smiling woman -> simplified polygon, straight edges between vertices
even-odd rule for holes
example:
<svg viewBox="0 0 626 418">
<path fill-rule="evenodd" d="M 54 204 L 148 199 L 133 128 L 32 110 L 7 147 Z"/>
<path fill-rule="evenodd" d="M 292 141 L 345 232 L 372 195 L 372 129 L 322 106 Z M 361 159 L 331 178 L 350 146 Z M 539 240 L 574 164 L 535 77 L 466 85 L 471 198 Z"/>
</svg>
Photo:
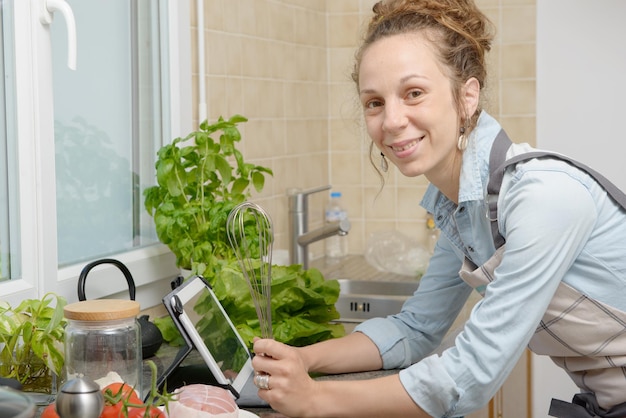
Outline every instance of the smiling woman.
<svg viewBox="0 0 626 418">
<path fill-rule="evenodd" d="M 68 0 L 61 3 L 62 14 L 50 6 L 49 24 L 41 15 L 40 1 L 0 1 L 1 30 L 0 71 L 5 82 L 0 88 L 6 100 L 0 104 L 0 137 L 4 137 L 0 151 L 1 170 L 0 175 L 0 260 L 3 297 L 19 299 L 49 291 L 59 292 L 71 300 L 76 298 L 76 281 L 81 265 L 96 258 L 113 255 L 144 273 L 138 277 L 138 285 L 168 279 L 176 274 L 175 266 L 167 251 L 158 245 L 151 219 L 143 211 L 142 190 L 154 183 L 154 158 L 159 147 L 189 129 L 189 113 L 179 104 L 191 102 L 188 98 L 181 99 L 190 77 L 180 77 L 188 71 L 188 39 L 179 35 L 188 33 L 189 1 L 137 1 L 116 0 L 104 2 Z M 96 298 L 123 290 L 124 280 L 120 281 L 89 292 Z M 72 33 L 76 33 L 76 71 L 66 65 L 72 50 Z M 148 307 L 160 300 L 154 297 Z"/>
</svg>

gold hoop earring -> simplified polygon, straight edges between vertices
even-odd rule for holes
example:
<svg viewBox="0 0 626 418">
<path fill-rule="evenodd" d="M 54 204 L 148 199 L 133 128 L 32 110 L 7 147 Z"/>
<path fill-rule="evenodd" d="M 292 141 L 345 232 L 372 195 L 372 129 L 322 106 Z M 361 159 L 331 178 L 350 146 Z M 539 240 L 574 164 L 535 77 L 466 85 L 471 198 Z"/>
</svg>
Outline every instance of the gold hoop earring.
<svg viewBox="0 0 626 418">
<path fill-rule="evenodd" d="M 380 168 L 382 172 L 386 173 L 388 170 L 388 163 L 384 154 L 381 151 L 381 157 Z"/>
<path fill-rule="evenodd" d="M 466 135 L 465 136 L 465 131 L 466 131 L 464 127 L 460 127 L 460 135 L 458 139 L 457 146 L 457 147 L 460 151 L 464 151 L 467 148 L 468 144 L 468 139 Z"/>
</svg>

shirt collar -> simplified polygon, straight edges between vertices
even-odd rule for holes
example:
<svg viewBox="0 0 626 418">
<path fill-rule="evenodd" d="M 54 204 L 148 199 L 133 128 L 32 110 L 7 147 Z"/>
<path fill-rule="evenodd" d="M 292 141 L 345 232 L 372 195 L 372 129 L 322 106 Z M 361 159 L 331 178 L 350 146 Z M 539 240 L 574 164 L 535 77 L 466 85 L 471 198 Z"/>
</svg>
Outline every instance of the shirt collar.
<svg viewBox="0 0 626 418">
<path fill-rule="evenodd" d="M 480 115 L 476 126 L 470 134 L 467 147 L 463 153 L 460 176 L 459 191 L 459 202 L 476 201 L 484 199 L 485 190 L 489 174 L 489 156 L 492 144 L 501 128 L 500 124 L 486 112 L 482 111 Z M 436 187 L 430 184 L 425 194 L 421 204 L 428 212 L 435 213 L 435 207 L 442 205 L 448 200 Z"/>
<path fill-rule="evenodd" d="M 459 202 L 474 201 L 483 199 L 489 175 L 489 157 L 492 145 L 501 128 L 498 122 L 492 117 L 484 111 L 482 111 L 476 127 L 470 134 L 467 147 L 463 154 L 460 176 L 459 191 Z"/>
</svg>

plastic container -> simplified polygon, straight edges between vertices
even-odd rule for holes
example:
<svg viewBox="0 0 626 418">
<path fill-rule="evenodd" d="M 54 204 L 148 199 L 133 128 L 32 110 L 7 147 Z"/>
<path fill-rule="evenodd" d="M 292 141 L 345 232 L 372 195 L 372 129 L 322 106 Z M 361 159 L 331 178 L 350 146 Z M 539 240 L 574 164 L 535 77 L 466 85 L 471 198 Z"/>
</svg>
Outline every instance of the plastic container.
<svg viewBox="0 0 626 418">
<path fill-rule="evenodd" d="M 65 333 L 65 367 L 67 378 L 86 377 L 99 383 L 101 387 L 116 381 L 122 381 L 135 388 L 138 393 L 142 395 L 142 348 L 140 327 L 136 318 L 140 310 L 139 302 L 128 300 L 102 299 L 84 301 L 66 305 L 63 311 L 68 321 Z"/>
<path fill-rule="evenodd" d="M 331 262 L 338 261 L 345 257 L 348 253 L 348 249 L 347 236 L 334 235 L 325 239 L 325 252 L 326 260 Z M 340 221 L 348 218 L 347 211 L 343 208 L 341 200 L 342 194 L 339 192 L 332 192 L 330 195 L 330 199 L 325 210 L 325 221 L 329 223 L 330 222 Z"/>
</svg>

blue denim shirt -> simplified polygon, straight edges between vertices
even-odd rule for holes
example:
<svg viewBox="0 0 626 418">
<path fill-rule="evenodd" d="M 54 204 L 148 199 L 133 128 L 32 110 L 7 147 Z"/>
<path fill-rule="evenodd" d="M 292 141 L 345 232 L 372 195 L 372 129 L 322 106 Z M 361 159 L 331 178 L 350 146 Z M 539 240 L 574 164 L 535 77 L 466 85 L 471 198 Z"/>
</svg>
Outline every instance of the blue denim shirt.
<svg viewBox="0 0 626 418">
<path fill-rule="evenodd" d="M 492 144 L 501 126 L 484 111 L 463 155 L 458 206 L 430 185 L 422 201 L 422 206 L 433 214 L 441 234 L 428 268 L 417 291 L 405 304 L 400 313 L 384 318 L 376 318 L 360 324 L 355 330 L 368 335 L 379 348 L 385 368 L 403 368 L 399 376 L 407 392 L 426 412 L 435 417 L 461 416 L 482 408 L 501 386 L 527 346 L 560 281 L 564 282 L 590 297 L 626 312 L 626 214 L 588 174 L 564 162 L 550 158 L 529 160 L 506 170 L 498 200 L 498 227 L 506 242 L 504 257 L 483 297 L 476 305 L 454 345 L 439 355 L 433 354 L 473 290 L 458 276 L 464 257 L 468 258 L 480 267 L 495 251 L 488 218 L 485 197 L 489 173 L 488 161 Z M 513 144 L 506 158 L 533 150 L 528 144 Z"/>
</svg>

